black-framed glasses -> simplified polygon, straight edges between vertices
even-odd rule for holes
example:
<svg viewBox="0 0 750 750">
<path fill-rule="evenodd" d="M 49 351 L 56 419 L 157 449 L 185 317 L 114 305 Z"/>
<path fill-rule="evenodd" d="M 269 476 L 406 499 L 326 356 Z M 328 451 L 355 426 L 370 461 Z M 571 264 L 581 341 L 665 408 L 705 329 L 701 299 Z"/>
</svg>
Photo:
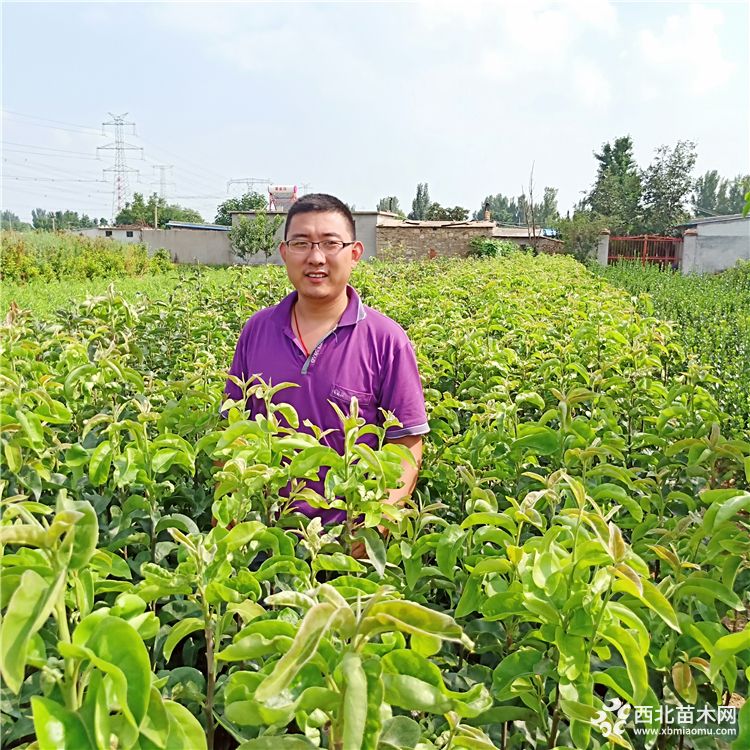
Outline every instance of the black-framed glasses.
<svg viewBox="0 0 750 750">
<path fill-rule="evenodd" d="M 331 256 L 335 255 L 345 247 L 355 244 L 356 240 L 348 242 L 337 240 L 325 240 L 318 242 L 314 242 L 298 239 L 285 241 L 286 246 L 290 252 L 301 255 L 306 254 L 312 250 L 313 246 L 318 246 L 323 254 L 327 256 Z"/>
</svg>

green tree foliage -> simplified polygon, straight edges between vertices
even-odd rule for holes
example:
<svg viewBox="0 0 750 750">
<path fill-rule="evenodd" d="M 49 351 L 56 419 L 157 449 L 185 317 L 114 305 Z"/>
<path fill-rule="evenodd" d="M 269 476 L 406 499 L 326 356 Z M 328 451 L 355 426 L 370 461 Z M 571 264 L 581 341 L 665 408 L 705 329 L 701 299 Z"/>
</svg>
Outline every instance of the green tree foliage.
<svg viewBox="0 0 750 750">
<path fill-rule="evenodd" d="M 599 215 L 608 217 L 611 231 L 616 234 L 629 234 L 638 230 L 640 221 L 640 204 L 642 192 L 642 175 L 633 155 L 633 142 L 631 136 L 624 136 L 614 140 L 613 144 L 605 143 L 600 153 L 593 154 L 599 163 L 595 182 L 584 202 L 586 208 Z"/>
<path fill-rule="evenodd" d="M 474 213 L 473 218 L 478 221 L 484 219 L 484 209 L 485 205 L 489 206 L 491 220 L 501 224 L 526 225 L 525 210 L 528 200 L 523 196 L 514 197 L 510 198 L 500 193 L 495 195 L 490 195 L 485 198 L 480 209 Z M 557 201 L 557 188 L 545 187 L 542 201 L 534 204 L 534 219 L 537 227 L 553 227 L 559 216 Z"/>
<path fill-rule="evenodd" d="M 738 175 L 732 179 L 722 179 L 717 170 L 711 170 L 696 179 L 691 198 L 692 210 L 699 216 L 728 215 L 741 213 L 744 205 L 744 196 L 750 189 L 750 175 Z"/>
<path fill-rule="evenodd" d="M 445 208 L 436 202 L 432 202 L 429 207 L 424 218 L 428 220 L 453 221 L 461 222 L 468 220 L 469 211 L 459 206 L 451 208 Z"/>
<path fill-rule="evenodd" d="M 248 191 L 240 197 L 230 198 L 217 206 L 217 213 L 213 223 L 227 226 L 231 226 L 231 211 L 254 211 L 267 208 L 267 202 L 266 198 L 263 194 L 253 191 Z"/>
<path fill-rule="evenodd" d="M 77 212 L 69 210 L 61 211 L 49 211 L 40 208 L 32 209 L 32 225 L 34 229 L 45 231 L 55 231 L 71 229 L 89 228 L 98 226 L 101 220 L 105 224 L 106 221 L 88 217 L 88 215 L 84 214 L 80 216 Z"/>
<path fill-rule="evenodd" d="M 32 229 L 31 225 L 25 222 L 21 221 L 18 215 L 8 210 L 3 210 L 0 214 L 0 228 L 7 230 L 22 231 L 27 231 Z"/>
<path fill-rule="evenodd" d="M 643 174 L 642 215 L 642 228 L 644 232 L 660 234 L 674 231 L 674 227 L 688 218 L 686 207 L 693 185 L 691 174 L 697 157 L 694 143 L 689 141 L 678 141 L 673 148 L 663 145 L 657 149 L 655 158 Z"/>
<path fill-rule="evenodd" d="M 197 211 L 175 204 L 168 204 L 165 199 L 160 197 L 154 192 L 147 201 L 141 193 L 134 193 L 133 202 L 127 202 L 124 209 L 119 212 L 115 219 L 115 225 L 129 225 L 154 226 L 155 208 L 159 228 L 163 228 L 170 221 L 195 222 L 200 223 L 204 221 Z"/>
<path fill-rule="evenodd" d="M 238 224 L 229 231 L 229 239 L 237 256 L 243 259 L 247 259 L 259 253 L 263 254 L 267 261 L 273 253 L 276 247 L 276 232 L 285 219 L 279 215 L 268 215 L 264 209 L 258 209 L 256 215 L 252 220 L 242 216 Z"/>
<path fill-rule="evenodd" d="M 503 224 L 515 224 L 519 225 L 523 223 L 523 213 L 516 198 L 510 198 L 500 193 L 494 195 L 490 195 L 485 198 L 480 209 L 476 211 L 473 218 L 480 221 L 484 216 L 485 205 L 489 208 L 491 220 Z"/>
<path fill-rule="evenodd" d="M 603 230 L 608 228 L 608 220 L 590 210 L 577 210 L 572 216 L 556 220 L 555 225 L 561 239 L 565 245 L 565 251 L 581 262 L 586 262 L 594 256 L 600 235 Z"/>
<path fill-rule="evenodd" d="M 419 183 L 417 186 L 416 196 L 412 204 L 412 210 L 408 216 L 409 219 L 418 220 L 425 220 L 431 204 L 427 183 Z"/>
<path fill-rule="evenodd" d="M 380 199 L 377 205 L 377 210 L 381 211 L 394 213 L 405 218 L 405 214 L 401 208 L 399 203 L 399 199 L 395 196 L 388 196 Z"/>
</svg>

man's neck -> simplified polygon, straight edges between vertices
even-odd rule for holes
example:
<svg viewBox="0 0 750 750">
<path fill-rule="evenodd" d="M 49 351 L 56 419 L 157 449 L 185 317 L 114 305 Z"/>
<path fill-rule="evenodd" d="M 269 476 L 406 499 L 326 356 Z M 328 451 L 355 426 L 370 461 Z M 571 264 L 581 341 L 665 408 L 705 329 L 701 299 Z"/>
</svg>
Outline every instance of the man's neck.
<svg viewBox="0 0 750 750">
<path fill-rule="evenodd" d="M 326 325 L 333 327 L 343 314 L 348 304 L 348 296 L 345 288 L 341 296 L 333 300 L 318 300 L 306 298 L 298 295 L 296 303 L 296 312 L 300 322 L 312 327 Z"/>
</svg>

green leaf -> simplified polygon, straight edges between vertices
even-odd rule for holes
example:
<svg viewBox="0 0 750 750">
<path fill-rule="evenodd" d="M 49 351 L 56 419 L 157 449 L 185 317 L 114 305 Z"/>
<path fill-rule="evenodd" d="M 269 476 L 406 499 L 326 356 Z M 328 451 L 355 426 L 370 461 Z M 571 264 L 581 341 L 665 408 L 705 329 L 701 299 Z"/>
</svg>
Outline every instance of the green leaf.
<svg viewBox="0 0 750 750">
<path fill-rule="evenodd" d="M 38 450 L 42 450 L 44 446 L 44 431 L 40 419 L 32 412 L 25 412 L 19 409 L 15 415 L 29 439 L 32 447 Z"/>
<path fill-rule="evenodd" d="M 48 581 L 33 570 L 25 570 L 22 575 L 19 586 L 14 591 L 0 627 L 0 671 L 9 689 L 17 696 L 23 682 L 28 647 L 31 639 L 45 623 L 52 612 L 65 584 L 65 572 L 61 571 L 53 581 Z"/>
<path fill-rule="evenodd" d="M 167 715 L 160 692 L 152 685 L 150 693 L 150 698 L 146 715 L 139 728 L 140 734 L 155 745 L 158 749 L 166 746 L 169 730 L 169 723 Z"/>
<path fill-rule="evenodd" d="M 631 634 L 620 626 L 612 624 L 602 629 L 602 636 L 612 644 L 621 653 L 632 687 L 633 697 L 637 706 L 641 704 L 648 689 L 648 676 L 646 663 L 637 643 Z"/>
<path fill-rule="evenodd" d="M 554 454 L 559 450 L 560 442 L 560 435 L 555 431 L 547 427 L 527 424 L 521 424 L 518 428 L 519 438 L 513 441 L 511 445 L 511 451 L 517 454 L 522 454 L 529 453 L 539 456 L 545 456 Z"/>
<path fill-rule="evenodd" d="M 272 653 L 288 651 L 294 640 L 288 636 L 278 635 L 270 639 L 259 633 L 252 633 L 242 637 L 237 636 L 234 642 L 216 654 L 217 661 L 245 661 L 258 659 Z"/>
<path fill-rule="evenodd" d="M 342 736 L 342 750 L 360 750 L 365 736 L 365 727 L 368 709 L 367 680 L 362 664 L 360 656 L 352 652 L 345 652 L 341 666 L 343 679 L 342 714 L 343 731 Z"/>
<path fill-rule="evenodd" d="M 474 646 L 453 618 L 446 614 L 438 612 L 411 601 L 388 601 L 377 603 L 370 608 L 368 615 L 360 625 L 360 633 L 365 634 L 372 632 L 387 632 L 393 630 L 399 630 L 407 633 L 437 636 L 442 639 L 460 642 L 470 648 Z"/>
<path fill-rule="evenodd" d="M 695 597 L 705 603 L 710 603 L 717 599 L 735 610 L 742 610 L 743 606 L 741 601 L 734 591 L 718 581 L 707 578 L 700 578 L 692 576 L 681 584 L 677 590 L 675 596 L 681 599 Z"/>
<path fill-rule="evenodd" d="M 378 749 L 381 750 L 392 750 L 413 749 L 417 744 L 421 737 L 421 730 L 419 724 L 412 719 L 405 716 L 395 716 L 384 721 Z"/>
<path fill-rule="evenodd" d="M 369 559 L 379 576 L 383 576 L 385 572 L 386 562 L 386 551 L 382 536 L 374 528 L 361 528 L 357 534 L 357 537 L 362 539 Z"/>
<path fill-rule="evenodd" d="M 169 732 L 165 750 L 181 750 L 189 748 L 193 750 L 206 750 L 207 746 L 205 733 L 198 719 L 184 706 L 171 700 L 164 700 L 163 702 L 169 724 Z"/>
<path fill-rule="evenodd" d="M 455 614 L 456 618 L 462 618 L 467 616 L 476 610 L 485 599 L 481 586 L 482 582 L 481 576 L 472 575 L 466 579 L 461 596 L 456 606 Z"/>
<path fill-rule="evenodd" d="M 99 527 L 97 513 L 88 501 L 76 501 L 65 498 L 60 501 L 59 510 L 74 510 L 82 515 L 74 522 L 74 534 L 72 538 L 72 553 L 68 563 L 69 569 L 74 571 L 79 570 L 88 564 L 96 550 L 99 538 Z"/>
<path fill-rule="evenodd" d="M 539 651 L 530 647 L 523 647 L 505 657 L 493 671 L 492 688 L 493 696 L 499 701 L 509 700 L 515 696 L 512 690 L 512 684 L 516 679 L 536 672 L 536 667 L 542 657 Z"/>
<path fill-rule="evenodd" d="M 690 665 L 684 662 L 679 662 L 674 664 L 671 671 L 672 681 L 676 691 L 689 705 L 696 705 L 698 693 L 696 683 L 695 683 Z"/>
<path fill-rule="evenodd" d="M 718 639 L 714 645 L 714 651 L 711 657 L 709 675 L 711 681 L 715 680 L 719 672 L 723 667 L 734 655 L 743 651 L 750 650 L 750 625 L 746 625 L 745 629 L 724 636 Z"/>
<path fill-rule="evenodd" d="M 338 609 L 329 603 L 320 603 L 312 607 L 306 614 L 297 632 L 291 648 L 279 660 L 275 665 L 273 671 L 258 687 L 255 694 L 256 699 L 262 702 L 268 701 L 279 694 L 288 687 L 294 677 L 299 671 L 315 654 L 321 641 L 330 627 L 332 621 L 338 613 Z"/>
<path fill-rule="evenodd" d="M 50 699 L 38 696 L 31 696 L 31 705 L 34 724 L 39 750 L 96 750 L 85 728 L 80 716 Z"/>
<path fill-rule="evenodd" d="M 123 672 L 127 686 L 127 704 L 134 717 L 136 725 L 140 724 L 146 712 L 150 697 L 151 667 L 147 649 L 137 632 L 130 624 L 120 618 L 108 616 L 100 620 L 97 627 L 85 645 L 102 660 L 108 662 Z"/>
<path fill-rule="evenodd" d="M 738 734 L 732 745 L 732 750 L 746 750 L 750 745 L 750 700 L 747 700 L 739 711 L 738 720 Z"/>
<path fill-rule="evenodd" d="M 321 570 L 330 571 L 364 573 L 368 569 L 354 558 L 341 552 L 337 552 L 332 554 L 320 554 L 316 556 L 313 562 L 313 572 L 316 573 Z"/>
<path fill-rule="evenodd" d="M 423 711 L 436 714 L 444 714 L 453 709 L 453 702 L 437 687 L 413 676 L 387 673 L 383 675 L 385 702 L 408 711 Z"/>
<path fill-rule="evenodd" d="M 99 486 L 105 483 L 108 477 L 109 471 L 112 461 L 112 446 L 110 440 L 105 440 L 94 449 L 91 455 L 88 472 L 91 483 L 95 486 Z"/>
<path fill-rule="evenodd" d="M 265 736 L 243 742 L 236 750 L 317 750 L 318 746 L 313 744 L 310 740 L 300 735 L 278 735 L 274 736 Z"/>
<path fill-rule="evenodd" d="M 466 536 L 466 532 L 456 525 L 452 525 L 444 529 L 440 536 L 440 540 L 436 549 L 436 557 L 438 568 L 448 579 L 454 579 L 455 573 L 456 561 L 461 548 L 461 544 Z"/>
<path fill-rule="evenodd" d="M 165 661 L 169 661 L 174 649 L 179 642 L 193 632 L 204 629 L 204 623 L 202 619 L 198 618 L 187 618 L 176 623 L 172 628 L 163 645 L 163 654 Z"/>
</svg>

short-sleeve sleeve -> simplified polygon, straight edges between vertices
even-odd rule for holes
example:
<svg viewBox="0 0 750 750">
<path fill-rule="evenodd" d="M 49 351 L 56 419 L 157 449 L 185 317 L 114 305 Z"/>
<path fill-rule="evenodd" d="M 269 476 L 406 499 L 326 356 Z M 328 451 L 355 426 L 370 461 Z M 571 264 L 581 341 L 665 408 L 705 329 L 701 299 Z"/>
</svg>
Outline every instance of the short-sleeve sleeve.
<svg viewBox="0 0 750 750">
<path fill-rule="evenodd" d="M 383 367 L 378 406 L 393 412 L 402 424 L 401 428 L 390 428 L 385 436 L 391 439 L 413 435 L 425 434 L 429 432 L 422 386 L 415 354 L 410 342 L 404 333 L 405 340 L 393 348 L 392 353 Z"/>
</svg>

